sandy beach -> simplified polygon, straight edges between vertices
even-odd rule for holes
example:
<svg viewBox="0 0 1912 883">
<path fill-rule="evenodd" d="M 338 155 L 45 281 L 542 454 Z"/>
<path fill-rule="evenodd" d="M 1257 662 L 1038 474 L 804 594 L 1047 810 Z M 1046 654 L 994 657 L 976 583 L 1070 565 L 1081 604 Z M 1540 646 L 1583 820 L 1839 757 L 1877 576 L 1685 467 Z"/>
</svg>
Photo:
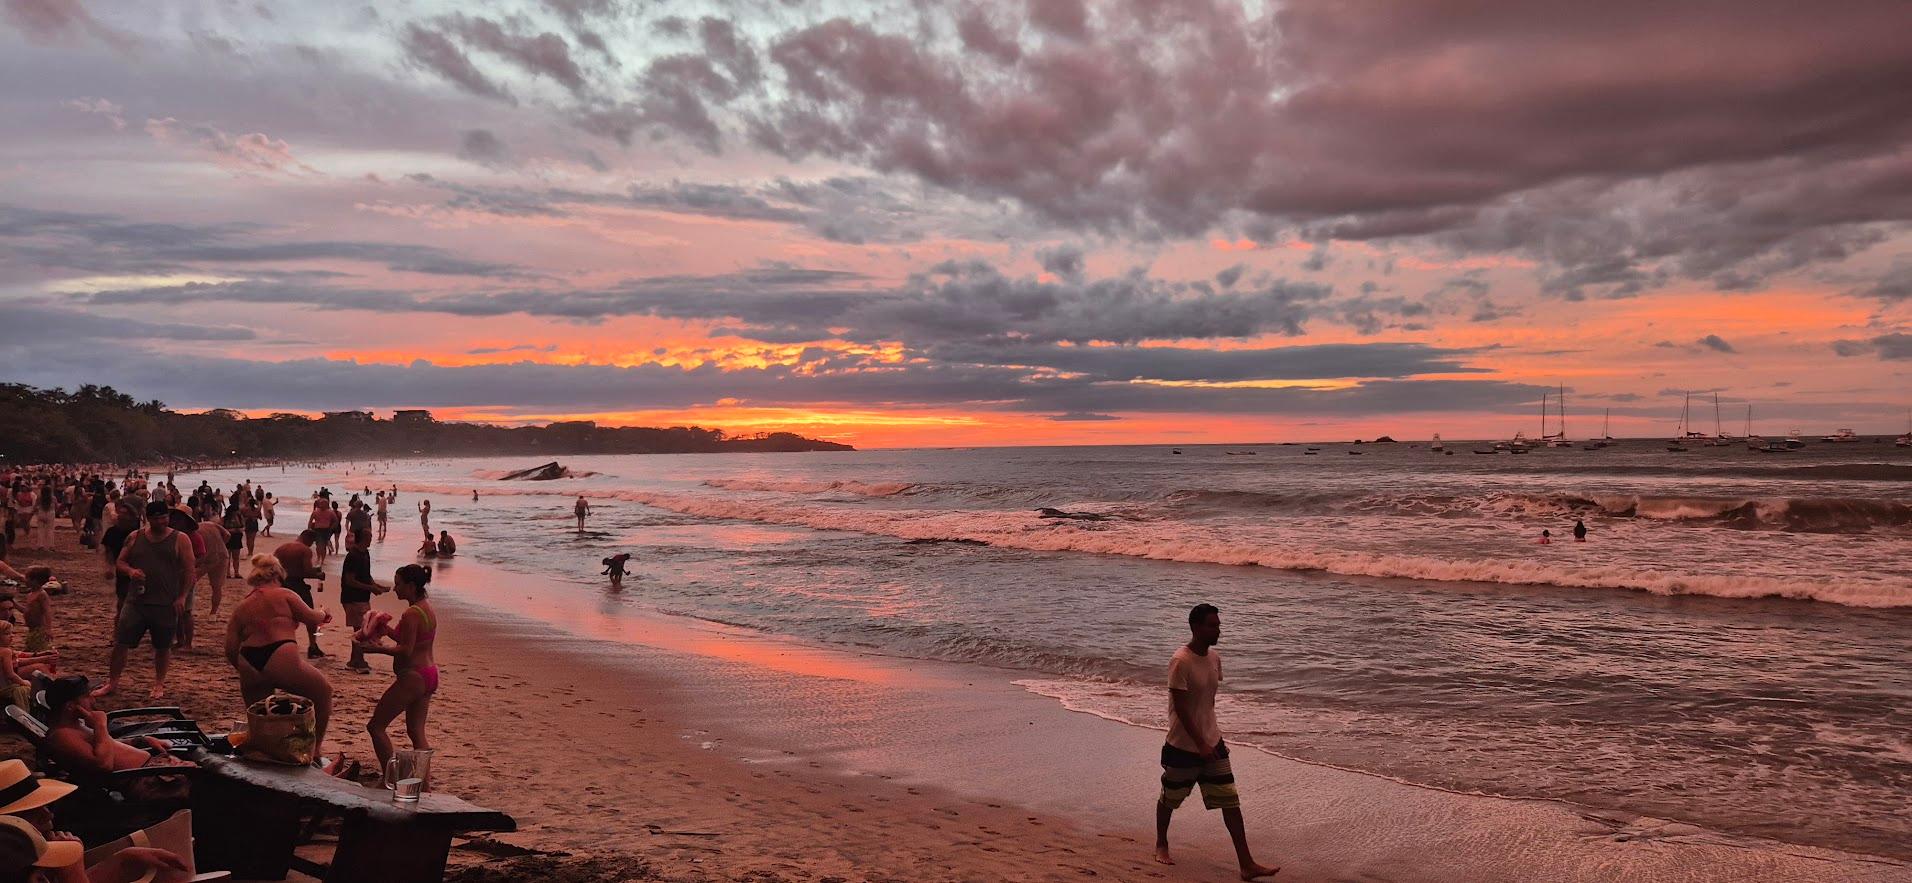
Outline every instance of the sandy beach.
<svg viewBox="0 0 1912 883">
<path fill-rule="evenodd" d="M 445 617 L 439 644 L 446 677 L 431 719 L 441 789 L 515 815 L 519 832 L 459 843 L 448 879 L 855 881 L 918 880 L 1232 879 L 1234 870 L 1218 818 L 1189 808 L 1178 815 L 1175 834 L 1180 864 L 1163 868 L 1146 857 L 1158 733 L 1073 712 L 1015 686 L 1008 671 L 844 652 L 671 617 L 599 616 L 577 634 L 578 612 L 544 605 L 537 580 L 462 559 L 440 567 L 432 598 Z M 1889 860 L 1732 837 L 1666 821 L 1581 811 L 1566 804 L 1459 795 L 1243 750 L 1236 754 L 1252 836 L 1263 861 L 1282 864 L 1284 880 L 1912 880 L 1912 868 Z M 46 559 L 73 590 L 58 601 L 59 644 L 73 673 L 103 674 L 111 591 L 92 559 L 65 552 Z M 346 632 L 333 627 L 321 639 L 338 697 L 328 751 L 370 759 L 363 723 L 387 678 L 343 671 Z M 239 712 L 236 679 L 211 645 L 204 652 L 176 657 L 171 692 L 187 710 L 216 729 Z M 143 703 L 149 675 L 137 652 L 114 708 Z M 523 597 L 525 616 L 496 613 L 513 596 Z M 205 618 L 201 590 L 202 630 L 216 635 L 225 617 Z M 540 620 L 539 613 L 575 623 L 571 633 Z M 0 750 L 19 755 L 26 746 L 9 735 Z M 320 602 L 336 607 L 334 577 Z"/>
</svg>

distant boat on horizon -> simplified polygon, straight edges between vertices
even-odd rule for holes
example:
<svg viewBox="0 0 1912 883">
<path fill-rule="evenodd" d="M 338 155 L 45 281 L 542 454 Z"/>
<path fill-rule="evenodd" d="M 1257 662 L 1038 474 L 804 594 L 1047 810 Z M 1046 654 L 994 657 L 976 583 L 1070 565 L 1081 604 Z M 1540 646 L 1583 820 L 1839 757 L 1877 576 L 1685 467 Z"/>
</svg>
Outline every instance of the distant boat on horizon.
<svg viewBox="0 0 1912 883">
<path fill-rule="evenodd" d="M 1665 449 L 1670 452 L 1688 452 L 1685 442 L 1697 435 L 1690 430 L 1689 418 L 1690 414 L 1690 393 L 1685 396 L 1679 424 L 1676 428 L 1676 434 Z"/>
<path fill-rule="evenodd" d="M 1703 443 L 1708 447 L 1720 447 L 1729 445 L 1735 440 L 1730 436 L 1724 434 L 1720 413 L 1720 404 L 1716 391 L 1713 395 L 1715 409 L 1715 434 Z"/>
<path fill-rule="evenodd" d="M 1430 447 L 1430 450 L 1434 452 L 1441 452 L 1445 450 L 1441 436 L 1438 432 L 1433 434 Z"/>
<path fill-rule="evenodd" d="M 1822 442 L 1833 443 L 1850 443 L 1860 441 L 1860 438 L 1852 428 L 1839 428 L 1834 434 L 1822 438 Z"/>
<path fill-rule="evenodd" d="M 1908 411 L 1907 431 L 1895 440 L 1895 446 L 1900 447 L 1912 447 L 1912 411 Z"/>
<path fill-rule="evenodd" d="M 1571 447 L 1571 442 L 1567 440 L 1565 429 L 1564 384 L 1559 388 L 1559 402 L 1558 407 L 1560 419 L 1559 432 L 1551 434 L 1547 432 L 1548 425 L 1547 392 L 1543 391 L 1543 397 L 1541 403 L 1541 420 L 1539 445 L 1543 447 L 1553 447 L 1560 448 Z"/>
<path fill-rule="evenodd" d="M 1603 430 L 1601 438 L 1591 440 L 1588 444 L 1583 446 L 1583 450 L 1596 450 L 1603 449 L 1612 445 L 1614 440 L 1610 433 L 1610 408 L 1605 410 L 1603 421 Z"/>
</svg>

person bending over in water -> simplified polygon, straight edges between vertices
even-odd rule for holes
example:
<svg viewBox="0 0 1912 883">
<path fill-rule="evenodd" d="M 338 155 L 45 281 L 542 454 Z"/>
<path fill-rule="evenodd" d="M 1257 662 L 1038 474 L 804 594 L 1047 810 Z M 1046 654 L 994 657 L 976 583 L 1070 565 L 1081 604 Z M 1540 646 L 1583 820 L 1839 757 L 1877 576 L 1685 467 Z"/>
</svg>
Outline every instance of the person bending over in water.
<svg viewBox="0 0 1912 883">
<path fill-rule="evenodd" d="M 286 573 L 278 557 L 261 554 L 251 558 L 251 571 L 245 579 L 250 591 L 232 612 L 225 642 L 226 657 L 239 675 L 242 696 L 248 705 L 269 696 L 276 688 L 312 700 L 314 711 L 314 757 L 320 754 L 329 719 L 333 690 L 327 679 L 298 652 L 297 635 L 301 624 L 312 629 L 331 621 L 330 613 L 312 609 L 297 593 L 280 585 Z"/>
<path fill-rule="evenodd" d="M 393 742 L 386 730 L 399 714 L 405 714 L 407 730 L 413 749 L 430 749 L 426 726 L 431 698 L 439 687 L 439 670 L 433 654 L 437 622 L 435 613 L 426 597 L 432 571 L 420 565 L 412 564 L 396 569 L 393 580 L 394 593 L 409 604 L 393 632 L 396 643 L 387 644 L 376 638 L 355 637 L 355 645 L 362 653 L 389 655 L 394 658 L 395 680 L 379 700 L 367 728 L 377 756 L 380 770 L 384 770 L 393 753 Z"/>
<path fill-rule="evenodd" d="M 611 582 L 611 587 L 614 591 L 622 588 L 626 567 L 632 556 L 628 553 L 619 553 L 601 560 L 605 567 L 603 573 L 610 576 Z"/>
</svg>

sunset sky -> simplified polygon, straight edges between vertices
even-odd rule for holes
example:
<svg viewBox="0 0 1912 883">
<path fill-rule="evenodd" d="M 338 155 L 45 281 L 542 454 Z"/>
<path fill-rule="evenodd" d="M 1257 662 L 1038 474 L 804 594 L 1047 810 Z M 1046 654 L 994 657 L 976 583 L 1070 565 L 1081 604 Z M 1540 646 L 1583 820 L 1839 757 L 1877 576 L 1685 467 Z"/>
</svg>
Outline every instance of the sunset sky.
<svg viewBox="0 0 1912 883">
<path fill-rule="evenodd" d="M 1904 432 L 1912 390 L 1912 15 L 1906 2 L 1444 2 L 1174 0 L 871 2 L 524 0 L 514 3 L 0 0 L 0 380 L 52 387 L 100 382 L 183 409 L 230 407 L 252 412 L 428 407 L 443 419 L 698 424 L 739 432 L 785 429 L 866 446 L 1232 441 L 1536 434 L 1541 391 L 1566 387 L 1571 435 L 1594 433 L 1610 408 L 1614 435 L 1670 435 L 1688 390 L 1711 431 L 1714 393 L 1735 433 L 1750 403 L 1758 433 Z"/>
</svg>

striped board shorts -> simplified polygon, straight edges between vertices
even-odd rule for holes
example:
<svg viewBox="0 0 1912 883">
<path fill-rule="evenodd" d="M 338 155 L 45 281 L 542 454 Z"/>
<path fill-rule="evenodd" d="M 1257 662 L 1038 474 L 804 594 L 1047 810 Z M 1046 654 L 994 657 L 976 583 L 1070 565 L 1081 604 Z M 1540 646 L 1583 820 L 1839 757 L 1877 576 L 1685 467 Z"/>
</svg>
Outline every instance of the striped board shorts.
<svg viewBox="0 0 1912 883">
<path fill-rule="evenodd" d="M 1199 784 L 1204 807 L 1209 810 L 1239 808 L 1240 802 L 1226 743 L 1221 741 L 1216 747 L 1217 758 L 1205 761 L 1200 755 L 1164 744 L 1161 754 L 1162 773 L 1160 803 L 1171 809 L 1178 808 L 1194 789 Z"/>
</svg>

